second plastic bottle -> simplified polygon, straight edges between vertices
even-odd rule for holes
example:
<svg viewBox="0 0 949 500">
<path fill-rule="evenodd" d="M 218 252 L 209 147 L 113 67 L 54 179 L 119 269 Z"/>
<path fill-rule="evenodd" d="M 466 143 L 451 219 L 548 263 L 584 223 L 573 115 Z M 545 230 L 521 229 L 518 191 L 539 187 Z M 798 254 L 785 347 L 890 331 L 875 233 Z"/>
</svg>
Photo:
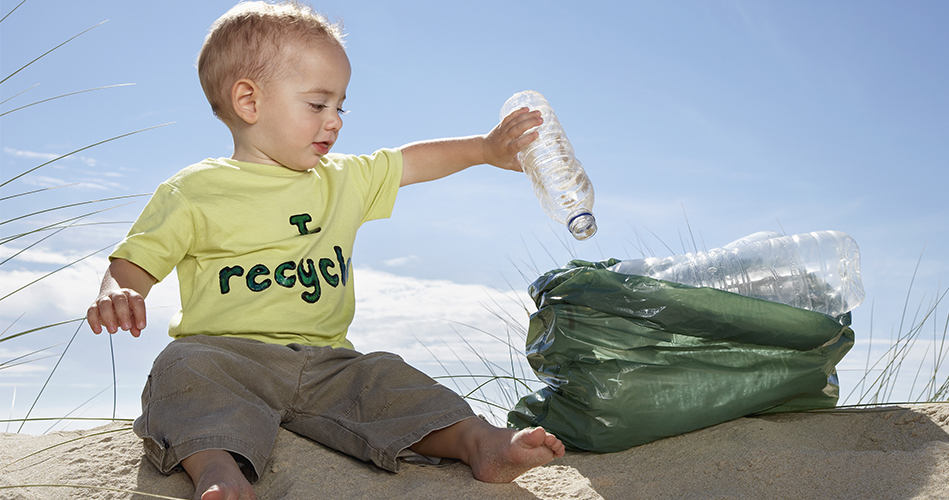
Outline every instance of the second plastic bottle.
<svg viewBox="0 0 949 500">
<path fill-rule="evenodd" d="M 851 236 L 839 231 L 818 231 L 791 236 L 782 236 L 773 232 L 759 232 L 733 242 L 721 248 L 663 258 L 652 258 L 623 261 L 609 268 L 615 272 L 653 277 L 658 279 L 700 287 L 709 287 L 823 313 L 834 318 L 857 307 L 865 298 L 859 267 L 860 259 L 858 246 Z"/>
<path fill-rule="evenodd" d="M 545 211 L 552 219 L 565 225 L 577 240 L 589 239 L 598 229 L 592 212 L 594 200 L 593 187 L 582 166 L 575 156 L 573 148 L 552 108 L 543 95 L 534 91 L 523 91 L 509 98 L 502 107 L 500 115 L 502 120 L 513 111 L 524 107 L 541 112 L 543 123 L 537 129 L 540 136 L 518 152 L 522 165 L 532 184 L 534 192 Z"/>
</svg>

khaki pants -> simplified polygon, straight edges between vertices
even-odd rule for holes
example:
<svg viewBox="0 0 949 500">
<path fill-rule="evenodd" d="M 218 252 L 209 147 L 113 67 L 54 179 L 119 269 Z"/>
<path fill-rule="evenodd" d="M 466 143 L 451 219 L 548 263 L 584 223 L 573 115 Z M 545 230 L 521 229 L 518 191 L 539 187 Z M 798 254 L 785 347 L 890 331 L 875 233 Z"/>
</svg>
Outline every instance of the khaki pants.
<svg viewBox="0 0 949 500">
<path fill-rule="evenodd" d="M 135 433 L 143 438 L 147 457 L 165 474 L 175 471 L 181 460 L 198 451 L 222 449 L 240 456 L 253 467 L 252 480 L 260 476 L 273 445 L 279 426 L 387 470 L 398 471 L 398 454 L 430 433 L 475 415 L 460 396 L 408 365 L 399 356 L 388 353 L 361 354 L 352 350 L 291 344 L 286 346 L 230 337 L 193 336 L 172 341 L 156 359 L 142 395 L 143 413 L 134 423 Z"/>
</svg>

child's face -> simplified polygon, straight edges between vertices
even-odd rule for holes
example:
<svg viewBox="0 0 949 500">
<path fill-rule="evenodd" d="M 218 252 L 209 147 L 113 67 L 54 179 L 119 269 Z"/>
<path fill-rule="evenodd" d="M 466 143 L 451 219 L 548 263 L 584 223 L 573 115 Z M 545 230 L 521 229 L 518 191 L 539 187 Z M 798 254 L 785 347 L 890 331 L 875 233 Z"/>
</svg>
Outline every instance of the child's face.
<svg viewBox="0 0 949 500">
<path fill-rule="evenodd" d="M 344 51 L 330 41 L 301 47 L 296 50 L 289 67 L 284 69 L 285 77 L 276 79 L 263 88 L 263 97 L 251 139 L 259 157 L 258 162 L 280 165 L 295 171 L 303 171 L 316 167 L 323 156 L 329 152 L 336 140 L 343 124 L 341 117 L 342 107 L 351 73 L 349 61 Z"/>
</svg>

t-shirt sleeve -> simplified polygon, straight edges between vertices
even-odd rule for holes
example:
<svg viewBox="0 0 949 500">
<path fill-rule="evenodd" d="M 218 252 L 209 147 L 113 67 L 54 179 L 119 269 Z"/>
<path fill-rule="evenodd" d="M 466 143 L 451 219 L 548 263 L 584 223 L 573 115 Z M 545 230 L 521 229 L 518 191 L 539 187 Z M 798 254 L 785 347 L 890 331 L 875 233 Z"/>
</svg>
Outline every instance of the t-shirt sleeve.
<svg viewBox="0 0 949 500">
<path fill-rule="evenodd" d="M 370 155 L 351 157 L 355 161 L 353 165 L 353 174 L 360 176 L 360 185 L 364 187 L 364 222 L 371 220 L 387 218 L 391 216 L 402 175 L 402 155 L 399 149 L 382 149 Z"/>
<path fill-rule="evenodd" d="M 173 186 L 163 182 L 158 188 L 133 225 L 125 239 L 117 245 L 110 256 L 110 260 L 118 258 L 127 260 L 139 266 L 160 281 L 165 278 L 184 257 L 192 246 L 195 232 L 195 220 L 188 200 Z"/>
</svg>

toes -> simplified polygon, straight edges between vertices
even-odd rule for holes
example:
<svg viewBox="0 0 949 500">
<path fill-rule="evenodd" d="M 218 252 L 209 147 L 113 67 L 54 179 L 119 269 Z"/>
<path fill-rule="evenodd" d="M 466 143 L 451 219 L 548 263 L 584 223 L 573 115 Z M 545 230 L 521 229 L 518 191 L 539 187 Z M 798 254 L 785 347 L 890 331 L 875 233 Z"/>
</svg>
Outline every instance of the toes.
<svg viewBox="0 0 949 500">
<path fill-rule="evenodd" d="M 529 447 L 536 447 L 545 445 L 547 438 L 550 435 L 542 428 L 539 427 L 535 428 L 522 430 L 521 442 Z"/>
</svg>

